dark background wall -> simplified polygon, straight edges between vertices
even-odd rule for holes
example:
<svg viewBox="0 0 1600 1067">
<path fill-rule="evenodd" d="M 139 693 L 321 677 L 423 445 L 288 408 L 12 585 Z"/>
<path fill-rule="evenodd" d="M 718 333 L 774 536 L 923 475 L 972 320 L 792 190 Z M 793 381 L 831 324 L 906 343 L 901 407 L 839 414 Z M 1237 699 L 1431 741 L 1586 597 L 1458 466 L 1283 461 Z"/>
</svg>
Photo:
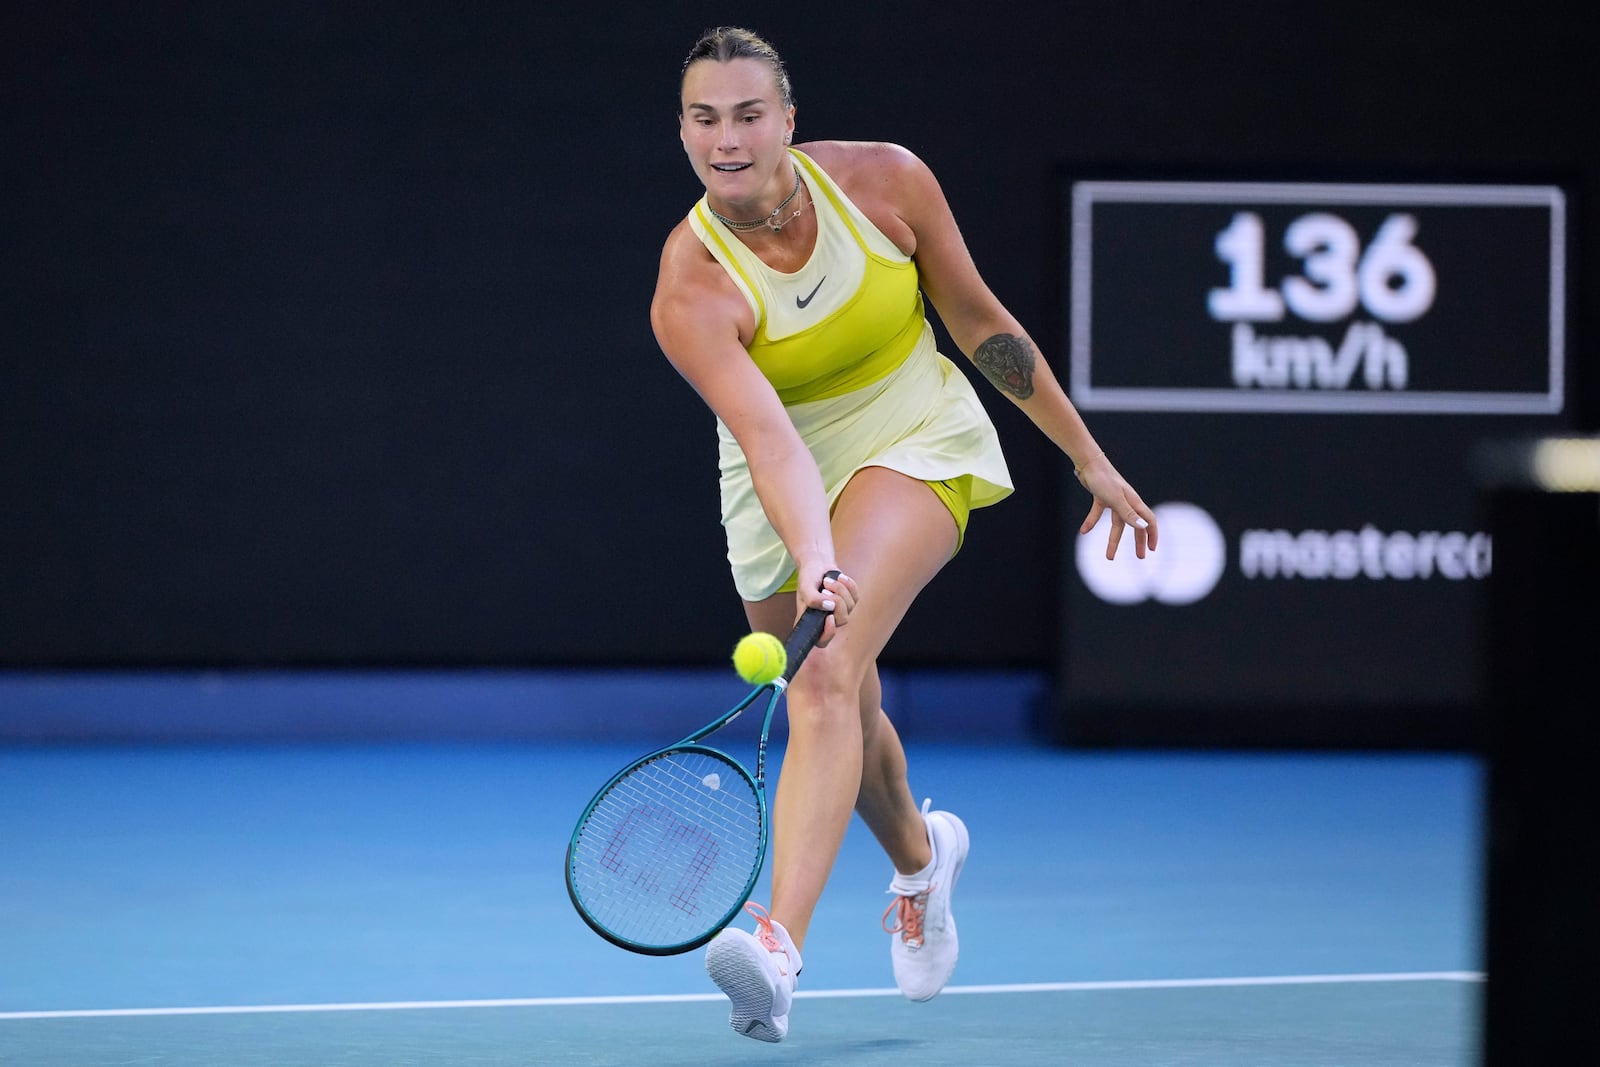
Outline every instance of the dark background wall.
<svg viewBox="0 0 1600 1067">
<path fill-rule="evenodd" d="M 9 6 L 0 18 L 0 228 L 5 235 L 0 320 L 0 667 L 418 664 L 596 665 L 717 662 L 743 622 L 722 561 L 711 418 L 654 347 L 646 315 L 661 238 L 700 193 L 675 137 L 676 80 L 681 56 L 704 26 L 737 21 L 769 34 L 787 57 L 799 99 L 799 138 L 886 138 L 909 145 L 936 168 L 985 276 L 1061 368 L 1061 174 L 1076 171 L 1554 182 L 1568 189 L 1573 233 L 1569 375 L 1573 425 L 1595 428 L 1596 201 L 1594 36 L 1556 5 L 1017 3 L 987 21 L 969 8 L 895 2 L 848 8 L 849 17 L 769 3 L 650 2 L 594 6 L 414 4 L 41 4 Z M 1062 494 L 1062 461 L 1008 405 L 993 402 L 1020 492 L 974 522 L 968 546 L 918 606 L 887 655 L 895 663 L 1047 666 L 1057 650 L 1062 530 L 1075 526 L 1087 498 Z M 1149 500 L 1180 496 L 1205 457 L 1173 454 L 1128 470 Z"/>
</svg>

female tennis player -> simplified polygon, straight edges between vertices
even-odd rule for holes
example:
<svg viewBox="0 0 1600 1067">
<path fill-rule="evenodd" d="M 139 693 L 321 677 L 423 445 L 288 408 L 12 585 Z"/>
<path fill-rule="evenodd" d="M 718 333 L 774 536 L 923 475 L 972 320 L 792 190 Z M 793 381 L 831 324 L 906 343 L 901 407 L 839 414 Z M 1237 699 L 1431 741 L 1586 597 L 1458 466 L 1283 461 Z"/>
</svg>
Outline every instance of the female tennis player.
<svg viewBox="0 0 1600 1067">
<path fill-rule="evenodd" d="M 743 28 L 724 27 L 706 33 L 690 50 L 681 72 L 679 133 L 705 195 L 666 238 L 650 315 L 659 346 L 717 417 L 722 517 L 735 586 L 752 629 L 785 634 L 806 606 L 833 612 L 822 641 L 787 691 L 788 741 L 773 802 L 771 910 L 752 904 L 754 933 L 729 927 L 707 946 L 707 973 L 732 1000 L 731 1027 L 765 1042 L 783 1040 L 810 921 L 855 810 L 895 868 L 885 917 L 896 984 L 911 1000 L 930 1000 L 948 983 L 959 952 L 950 899 L 970 847 L 962 820 L 914 801 L 903 746 L 883 708 L 876 660 L 915 597 L 962 545 L 970 511 L 1002 500 L 1013 488 L 994 428 L 966 375 L 937 350 L 922 298 L 930 301 L 953 341 L 989 381 L 1067 455 L 1093 500 L 1080 533 L 1111 511 L 1109 557 L 1128 528 L 1138 557 L 1157 546 L 1156 516 L 1110 462 L 1023 329 L 980 278 L 935 176 L 911 151 L 890 143 L 819 141 L 791 147 L 796 109 L 785 64 L 769 42 Z"/>
</svg>

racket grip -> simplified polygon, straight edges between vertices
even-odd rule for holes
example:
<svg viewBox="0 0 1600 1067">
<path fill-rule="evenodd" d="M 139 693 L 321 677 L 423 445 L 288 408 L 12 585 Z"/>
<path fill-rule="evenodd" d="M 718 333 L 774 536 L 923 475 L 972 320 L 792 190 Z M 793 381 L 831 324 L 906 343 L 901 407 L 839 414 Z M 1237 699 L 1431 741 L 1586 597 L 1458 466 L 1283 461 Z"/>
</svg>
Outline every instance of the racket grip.
<svg viewBox="0 0 1600 1067">
<path fill-rule="evenodd" d="M 786 667 L 783 676 L 785 683 L 791 681 L 820 637 L 830 613 L 817 608 L 807 608 L 796 624 L 785 643 Z M 825 573 L 824 578 L 837 578 L 841 573 L 837 570 L 831 570 Z"/>
</svg>

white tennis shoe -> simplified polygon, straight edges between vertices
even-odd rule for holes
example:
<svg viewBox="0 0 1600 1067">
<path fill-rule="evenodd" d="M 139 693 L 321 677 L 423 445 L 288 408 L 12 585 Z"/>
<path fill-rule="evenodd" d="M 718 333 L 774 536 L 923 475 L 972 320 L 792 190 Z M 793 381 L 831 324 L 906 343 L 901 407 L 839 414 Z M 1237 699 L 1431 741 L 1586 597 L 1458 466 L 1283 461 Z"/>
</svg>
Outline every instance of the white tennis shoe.
<svg viewBox="0 0 1600 1067">
<path fill-rule="evenodd" d="M 755 934 L 731 928 L 724 929 L 708 945 L 705 960 L 707 974 L 730 999 L 732 1006 L 729 1022 L 733 1031 L 758 1040 L 780 1043 L 787 1034 L 789 1012 L 802 964 L 800 955 L 782 924 L 772 920 L 761 905 L 746 904 L 745 908 L 757 921 Z"/>
<path fill-rule="evenodd" d="M 883 915 L 883 929 L 891 935 L 891 959 L 898 989 L 912 1001 L 925 1001 L 935 997 L 947 984 L 956 966 L 959 948 L 956 923 L 951 910 L 951 898 L 969 851 L 969 833 L 961 820 L 947 811 L 928 811 L 932 800 L 925 800 L 922 812 L 934 858 L 928 868 L 914 877 L 897 873 L 888 891 L 896 898 Z"/>
</svg>

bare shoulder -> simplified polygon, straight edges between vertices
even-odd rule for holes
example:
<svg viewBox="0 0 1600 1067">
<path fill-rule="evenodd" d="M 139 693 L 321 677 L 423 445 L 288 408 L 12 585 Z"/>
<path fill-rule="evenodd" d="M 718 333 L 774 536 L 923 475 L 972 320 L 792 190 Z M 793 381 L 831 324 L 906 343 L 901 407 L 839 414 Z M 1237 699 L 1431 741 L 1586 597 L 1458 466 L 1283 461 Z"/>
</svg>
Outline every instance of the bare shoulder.
<svg viewBox="0 0 1600 1067">
<path fill-rule="evenodd" d="M 928 166 L 911 150 L 897 143 L 878 141 L 819 141 L 798 146 L 829 174 L 851 200 L 907 255 L 915 254 L 918 242 L 914 220 L 921 217 L 929 200 L 942 201 L 937 182 Z"/>
<path fill-rule="evenodd" d="M 660 259 L 660 272 L 663 279 L 670 270 L 677 271 L 692 267 L 696 264 L 713 260 L 711 255 L 694 232 L 687 215 L 677 223 L 668 234 L 663 244 Z"/>
<path fill-rule="evenodd" d="M 651 307 L 651 317 L 659 339 L 670 349 L 669 338 L 697 332 L 702 328 L 727 329 L 736 337 L 753 332 L 753 317 L 746 302 L 723 269 L 696 234 L 686 216 L 671 230 L 663 245 Z"/>
<path fill-rule="evenodd" d="M 657 282 L 657 295 L 688 289 L 703 297 L 706 286 L 716 287 L 716 283 L 727 281 L 726 273 L 694 230 L 689 218 L 685 217 L 676 224 L 665 239 L 661 252 Z"/>
<path fill-rule="evenodd" d="M 929 172 L 924 162 L 909 149 L 896 143 L 881 141 L 835 141 L 810 142 L 797 147 L 812 158 L 853 196 L 855 186 L 870 186 L 878 184 L 894 184 Z"/>
</svg>

